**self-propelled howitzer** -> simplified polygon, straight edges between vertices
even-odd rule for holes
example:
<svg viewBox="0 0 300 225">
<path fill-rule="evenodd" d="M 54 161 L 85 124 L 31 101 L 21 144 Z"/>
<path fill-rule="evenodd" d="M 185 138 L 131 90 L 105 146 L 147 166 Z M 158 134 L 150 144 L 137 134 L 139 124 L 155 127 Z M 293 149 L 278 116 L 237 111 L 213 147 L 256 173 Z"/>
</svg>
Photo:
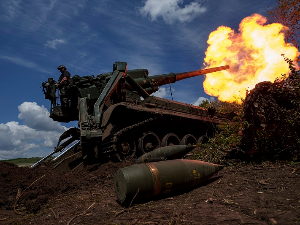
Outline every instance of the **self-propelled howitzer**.
<svg viewBox="0 0 300 225">
<path fill-rule="evenodd" d="M 70 105 L 63 107 L 59 104 L 56 94 L 55 82 L 51 77 L 43 85 L 45 97 L 51 101 L 50 117 L 55 121 L 66 122 L 78 120 L 78 128 L 72 128 L 61 135 L 59 142 L 52 154 L 58 152 L 64 152 L 57 159 L 56 167 L 71 169 L 78 168 L 84 165 L 84 159 L 94 160 L 98 161 L 108 157 L 115 157 L 120 160 L 129 157 L 134 157 L 163 146 L 183 144 L 195 144 L 215 135 L 216 125 L 221 121 L 230 119 L 231 115 L 216 113 L 200 107 L 152 96 L 150 95 L 158 90 L 160 86 L 192 77 L 227 69 L 230 66 L 224 66 L 181 73 L 176 73 L 148 76 L 148 69 L 127 70 L 127 62 L 115 62 L 113 66 L 113 72 L 101 74 L 97 76 L 87 76 L 81 77 L 76 75 L 71 78 L 66 90 Z M 61 140 L 70 137 L 70 139 L 60 145 Z M 69 149 L 67 145 L 73 142 L 73 146 Z"/>
</svg>

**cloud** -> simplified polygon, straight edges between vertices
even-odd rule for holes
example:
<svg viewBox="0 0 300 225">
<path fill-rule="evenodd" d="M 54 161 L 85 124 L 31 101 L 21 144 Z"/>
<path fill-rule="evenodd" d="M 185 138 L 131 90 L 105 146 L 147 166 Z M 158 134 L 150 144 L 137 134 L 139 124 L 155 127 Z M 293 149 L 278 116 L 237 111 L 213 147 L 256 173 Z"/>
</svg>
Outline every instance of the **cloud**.
<svg viewBox="0 0 300 225">
<path fill-rule="evenodd" d="M 10 127 L 7 125 L 1 123 L 0 126 L 0 149 L 4 149 L 11 150 L 13 149 L 13 140 L 11 135 L 9 135 L 10 133 Z"/>
<path fill-rule="evenodd" d="M 19 65 L 29 68 L 35 68 L 33 69 L 39 68 L 39 72 L 48 73 L 48 74 L 52 72 L 47 71 L 43 69 L 42 68 L 42 67 L 35 63 L 28 60 L 17 57 L 13 57 L 4 55 L 0 55 L 0 59 L 2 59 L 18 65 Z"/>
<path fill-rule="evenodd" d="M 2 13 L 1 13 L 4 18 L 9 21 L 10 20 L 14 19 L 15 17 L 16 16 L 21 14 L 20 11 L 20 6 L 21 0 L 8 0 L 10 1 L 2 2 L 1 7 L 4 6 L 6 10 Z"/>
<path fill-rule="evenodd" d="M 178 6 L 180 5 L 185 1 L 181 0 L 163 0 L 165 1 L 157 0 L 147 0 L 142 8 L 139 9 L 141 13 L 145 15 L 149 15 L 152 21 L 156 20 L 158 17 L 162 17 L 166 23 L 171 24 L 175 22 L 175 21 L 184 22 L 189 22 L 191 21 L 198 16 L 203 13 L 206 12 L 206 8 L 202 7 L 200 3 L 194 1 L 189 4 L 183 5 L 182 7 Z"/>
<path fill-rule="evenodd" d="M 210 102 L 214 101 L 216 99 L 213 97 L 208 98 L 210 99 L 203 97 L 199 97 L 193 104 L 192 102 L 193 105 L 198 106 L 204 101 L 206 101 L 206 100 Z"/>
<path fill-rule="evenodd" d="M 35 31 L 42 29 L 44 30 L 43 35 L 46 33 L 51 34 L 55 33 L 52 31 L 60 31 L 59 27 L 65 22 L 70 20 L 76 17 L 85 7 L 87 0 L 79 0 L 73 1 L 69 0 L 65 1 L 51 0 L 46 1 L 34 0 L 29 1 L 19 0 L 0 0 L 0 20 L 7 22 L 12 22 L 14 27 L 17 27 L 21 30 L 30 32 Z"/>
<path fill-rule="evenodd" d="M 49 131 L 48 132 L 35 130 L 25 125 L 20 125 L 17 121 L 12 121 L 5 124 L 1 123 L 0 126 L 0 159 L 7 159 L 17 157 L 27 157 L 30 150 L 35 150 L 39 149 L 43 147 L 54 147 L 61 133 Z M 51 141 L 52 145 L 50 146 L 47 142 Z M 35 155 L 34 153 L 31 155 Z"/>
<path fill-rule="evenodd" d="M 165 87 L 160 87 L 158 91 L 155 92 L 151 95 L 162 98 L 166 98 L 170 99 L 171 97 L 171 93 L 169 89 Z M 174 90 L 176 89 L 172 88 L 172 94 L 176 91 Z"/>
<path fill-rule="evenodd" d="M 162 87 L 163 88 L 158 88 L 160 89 L 152 94 L 152 95 L 157 97 L 164 98 L 167 94 L 166 88 Z"/>
<path fill-rule="evenodd" d="M 68 42 L 64 39 L 56 39 L 51 41 L 46 41 L 48 42 L 44 45 L 46 49 L 47 47 L 49 48 L 56 49 L 57 47 L 57 45 L 62 44 L 64 44 Z"/>
<path fill-rule="evenodd" d="M 67 128 L 49 118 L 49 113 L 45 107 L 37 105 L 37 103 L 33 102 L 23 102 L 18 108 L 20 112 L 18 118 L 24 120 L 24 125 L 20 124 L 16 121 L 12 121 L 5 123 L 7 124 L 0 123 L 0 159 L 8 159 L 18 157 L 38 156 L 45 155 L 46 152 L 50 152 L 48 148 L 53 148 L 57 143 L 59 137 Z"/>
<path fill-rule="evenodd" d="M 16 57 L 12 57 L 3 55 L 0 55 L 0 59 L 6 60 L 12 62 L 12 63 L 20 65 L 31 68 L 37 68 L 38 66 L 38 65 L 34 63 L 24 59 Z"/>
<path fill-rule="evenodd" d="M 203 97 L 199 97 L 193 104 L 193 105 L 198 106 L 204 101 L 209 100 L 207 98 Z"/>
<path fill-rule="evenodd" d="M 52 131 L 63 132 L 65 131 L 65 127 L 61 126 L 60 123 L 54 121 L 49 117 L 49 113 L 47 109 L 43 106 L 39 106 L 36 102 L 25 102 L 18 106 L 19 113 L 18 118 L 24 120 L 24 124 L 33 129 L 41 131 Z"/>
<path fill-rule="evenodd" d="M 178 91 L 176 91 L 176 93 L 174 88 L 172 88 L 172 92 L 174 97 L 174 100 L 177 101 L 185 103 L 194 105 L 195 106 L 199 106 L 202 102 L 207 100 L 207 101 L 211 102 L 215 101 L 216 98 L 214 97 L 207 98 L 203 97 L 199 97 L 196 101 L 191 102 L 191 97 L 189 93 Z M 172 98 L 171 95 L 169 88 L 165 87 L 160 87 L 158 91 L 153 93 L 152 95 L 157 97 L 170 99 Z M 174 94 L 175 91 L 175 96 Z"/>
</svg>

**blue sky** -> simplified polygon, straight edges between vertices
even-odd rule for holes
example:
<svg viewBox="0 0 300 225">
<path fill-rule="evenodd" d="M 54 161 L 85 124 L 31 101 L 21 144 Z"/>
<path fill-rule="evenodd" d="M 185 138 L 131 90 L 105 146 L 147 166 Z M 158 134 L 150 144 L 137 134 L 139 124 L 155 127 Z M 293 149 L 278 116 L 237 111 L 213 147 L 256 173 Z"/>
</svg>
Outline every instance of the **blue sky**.
<svg viewBox="0 0 300 225">
<path fill-rule="evenodd" d="M 111 0 L 67 0 L 63 1 L 53 0 L 1 0 L 0 5 L 0 71 L 0 159 L 23 157 L 43 156 L 52 151 L 60 134 L 69 127 L 76 125 L 76 123 L 67 124 L 54 122 L 48 117 L 49 113 L 50 102 L 44 98 L 40 84 L 49 77 L 58 78 L 60 74 L 56 68 L 61 64 L 65 64 L 72 75 L 96 75 L 106 72 L 111 72 L 114 61 L 124 61 L 128 63 L 128 69 L 144 68 L 149 70 L 150 75 L 174 72 L 181 72 L 201 69 L 207 46 L 206 42 L 210 33 L 222 25 L 228 26 L 236 30 L 242 19 L 254 13 L 267 16 L 266 7 L 272 7 L 276 4 L 276 0 L 211 0 L 207 1 L 195 0 L 188 1 L 176 0 L 133 0 L 129 1 Z M 192 104 L 196 104 L 211 97 L 205 94 L 202 87 L 203 77 L 195 77 L 172 85 L 174 100 Z M 156 95 L 170 99 L 169 85 L 161 89 Z"/>
</svg>

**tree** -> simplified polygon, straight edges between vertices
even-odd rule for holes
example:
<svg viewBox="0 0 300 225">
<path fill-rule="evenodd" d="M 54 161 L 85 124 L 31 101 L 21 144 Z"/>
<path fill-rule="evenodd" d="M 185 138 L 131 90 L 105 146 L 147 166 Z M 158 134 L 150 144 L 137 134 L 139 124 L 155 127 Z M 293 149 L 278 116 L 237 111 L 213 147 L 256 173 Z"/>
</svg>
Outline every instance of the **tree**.
<svg viewBox="0 0 300 225">
<path fill-rule="evenodd" d="M 199 106 L 205 108 L 209 108 L 210 104 L 210 102 L 206 99 L 207 100 L 203 100 L 200 104 Z"/>
<path fill-rule="evenodd" d="M 273 9 L 271 9 L 267 10 L 268 14 L 268 18 L 270 22 L 275 22 L 280 23 L 289 28 L 284 30 L 286 41 L 288 43 L 292 43 L 300 52 L 300 1 L 298 0 L 276 0 L 277 4 Z M 296 60 L 300 62 L 300 56 Z"/>
</svg>

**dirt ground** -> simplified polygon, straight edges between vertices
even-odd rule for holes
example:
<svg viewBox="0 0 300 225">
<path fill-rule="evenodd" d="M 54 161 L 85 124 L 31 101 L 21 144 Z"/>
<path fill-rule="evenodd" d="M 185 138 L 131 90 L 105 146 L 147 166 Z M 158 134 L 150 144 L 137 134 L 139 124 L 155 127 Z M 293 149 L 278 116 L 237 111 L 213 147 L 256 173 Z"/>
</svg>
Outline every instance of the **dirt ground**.
<svg viewBox="0 0 300 225">
<path fill-rule="evenodd" d="M 86 168 L 85 170 L 75 174 L 62 174 L 44 167 L 34 168 L 19 167 L 10 163 L 0 162 L 0 224 L 296 224 L 300 223 L 300 164 L 292 165 L 288 163 L 273 163 L 267 162 L 255 165 L 241 163 L 229 165 L 198 188 L 164 198 L 154 199 L 138 204 L 133 204 L 128 207 L 124 207 L 118 203 L 113 184 L 113 176 L 118 169 L 132 164 L 133 162 L 114 163 L 110 162 L 104 164 Z"/>
</svg>

